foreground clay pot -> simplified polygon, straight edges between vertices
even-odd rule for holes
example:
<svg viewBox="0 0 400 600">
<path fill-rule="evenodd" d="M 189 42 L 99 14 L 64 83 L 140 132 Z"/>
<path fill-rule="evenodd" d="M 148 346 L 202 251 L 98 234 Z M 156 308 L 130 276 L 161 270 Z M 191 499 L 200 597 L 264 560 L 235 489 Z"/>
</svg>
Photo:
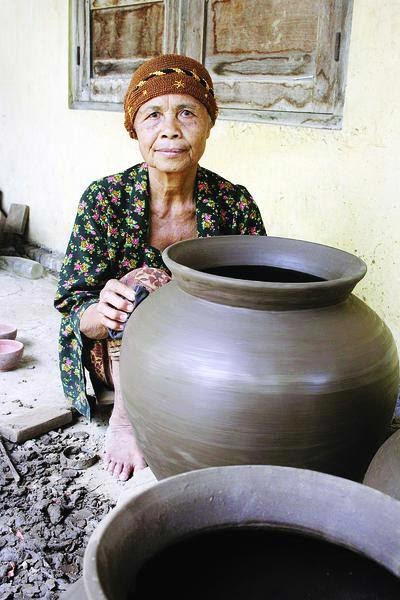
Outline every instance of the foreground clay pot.
<svg viewBox="0 0 400 600">
<path fill-rule="evenodd" d="M 17 365 L 21 358 L 23 353 L 24 346 L 21 342 L 14 340 L 4 339 L 0 339 L 0 371 L 8 371 L 14 369 Z"/>
<path fill-rule="evenodd" d="M 84 584 L 89 600 L 148 600 L 154 598 L 240 600 L 274 598 L 296 600 L 300 598 L 340 600 L 350 598 L 397 600 L 400 596 L 400 538 L 399 533 L 400 503 L 389 496 L 357 483 L 317 472 L 282 467 L 262 466 L 235 466 L 199 470 L 172 477 L 148 487 L 113 511 L 96 529 L 89 541 L 84 560 Z"/>
<path fill-rule="evenodd" d="M 228 236 L 192 240 L 178 243 L 168 248 L 162 257 L 174 276 L 173 281 L 148 297 L 130 317 L 123 339 L 121 354 L 121 381 L 123 395 L 147 462 L 158 479 L 194 469 L 230 464 L 271 464 L 306 468 L 361 480 L 372 457 L 383 440 L 393 414 L 399 383 L 399 369 L 397 352 L 391 333 L 376 313 L 350 292 L 366 272 L 366 265 L 357 257 L 333 248 L 290 239 L 248 236 Z"/>
</svg>

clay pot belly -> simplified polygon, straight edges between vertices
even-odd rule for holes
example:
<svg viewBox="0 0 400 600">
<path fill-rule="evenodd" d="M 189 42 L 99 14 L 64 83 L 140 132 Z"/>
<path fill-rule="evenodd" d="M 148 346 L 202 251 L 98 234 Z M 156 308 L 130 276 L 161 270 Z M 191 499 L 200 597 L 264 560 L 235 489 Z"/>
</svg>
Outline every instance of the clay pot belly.
<svg viewBox="0 0 400 600">
<path fill-rule="evenodd" d="M 151 295 L 130 318 L 124 338 L 121 357 L 122 388 L 128 411 L 147 461 L 157 478 L 206 467 L 240 464 L 269 464 L 308 468 L 355 479 L 362 477 L 374 453 L 383 440 L 393 412 L 398 388 L 398 362 L 396 349 L 390 332 L 374 312 L 353 295 L 333 305 L 271 310 L 212 302 L 182 290 L 178 279 Z"/>
</svg>

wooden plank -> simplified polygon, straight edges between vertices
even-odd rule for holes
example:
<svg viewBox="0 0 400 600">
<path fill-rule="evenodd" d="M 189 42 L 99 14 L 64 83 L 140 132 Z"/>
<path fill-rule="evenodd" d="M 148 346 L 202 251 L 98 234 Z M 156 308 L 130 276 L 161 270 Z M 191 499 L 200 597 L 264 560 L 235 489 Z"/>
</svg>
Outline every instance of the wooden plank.
<svg viewBox="0 0 400 600">
<path fill-rule="evenodd" d="M 122 103 L 130 81 L 130 77 L 121 78 L 113 77 L 99 77 L 91 79 L 91 98 L 99 102 Z"/>
<path fill-rule="evenodd" d="M 342 0 L 340 14 L 336 14 L 337 24 L 336 31 L 340 33 L 340 41 L 339 56 L 337 57 L 338 67 L 334 111 L 335 115 L 342 115 L 343 113 L 344 98 L 346 85 L 346 80 L 349 51 L 353 5 L 353 0 Z"/>
<path fill-rule="evenodd" d="M 342 116 L 333 114 L 321 114 L 301 112 L 285 111 L 262 110 L 229 108 L 221 108 L 219 114 L 218 119 L 231 121 L 248 122 L 281 126 L 304 127 L 323 129 L 340 129 L 342 125 Z M 123 107 L 122 103 L 96 102 L 75 102 L 71 108 L 99 111 L 100 110 L 111 112 L 123 112 Z"/>
<path fill-rule="evenodd" d="M 84 101 L 90 99 L 90 35 L 89 8 L 89 0 L 70 0 L 69 22 L 70 36 L 69 71 L 70 75 L 69 82 L 69 95 L 70 105 L 77 101 Z"/>
<path fill-rule="evenodd" d="M 301 78 L 297 82 L 293 81 L 271 82 L 256 82 L 250 81 L 244 85 L 242 82 L 232 79 L 214 83 L 214 88 L 218 105 L 225 108 L 235 108 L 269 110 L 295 110 L 298 112 L 311 112 L 313 107 L 314 78 Z"/>
<path fill-rule="evenodd" d="M 203 62 L 205 50 L 204 45 L 204 33 L 205 23 L 206 5 L 205 0 L 193 0 L 181 4 L 181 5 L 178 52 L 201 62 Z"/>
<path fill-rule="evenodd" d="M 21 443 L 67 424 L 72 421 L 72 412 L 62 407 L 50 406 L 45 407 L 32 409 L 22 413 L 3 418 L 0 423 L 0 435 L 4 438 L 14 443 Z"/>
<path fill-rule="evenodd" d="M 108 8 L 114 8 L 130 6 L 147 4 L 162 3 L 164 0 L 90 0 L 90 6 L 91 10 L 94 10 Z"/>
<path fill-rule="evenodd" d="M 142 64 L 146 61 L 148 57 L 144 58 L 138 58 L 124 59 L 109 59 L 95 61 L 93 70 L 92 85 L 96 80 L 100 80 L 103 78 L 122 78 L 126 77 L 130 79 L 134 71 Z"/>
<path fill-rule="evenodd" d="M 315 63 L 315 83 L 313 103 L 313 110 L 316 112 L 333 112 L 338 66 L 334 59 L 336 25 L 335 12 L 342 0 L 321 0 L 319 16 L 316 60 Z"/>
<path fill-rule="evenodd" d="M 288 111 L 259 110 L 251 109 L 225 108 L 221 107 L 219 114 L 218 119 L 231 121 L 248 122 L 252 122 L 262 124 L 271 124 L 279 126 L 305 127 L 329 129 L 340 129 L 342 122 L 342 115 L 322 114 Z M 79 109 L 92 110 L 96 111 L 101 110 L 109 112 L 123 112 L 123 105 L 120 101 L 115 103 L 94 101 L 84 102 L 80 102 L 76 101 L 70 108 Z"/>
<path fill-rule="evenodd" d="M 312 112 L 298 112 L 283 110 L 284 111 L 241 109 L 221 108 L 219 114 L 219 119 L 232 121 L 251 122 L 262 124 L 271 124 L 279 126 L 304 127 L 308 128 L 329 129 L 340 129 L 342 124 L 342 117 L 337 115 L 327 114 L 319 114 Z"/>
<path fill-rule="evenodd" d="M 267 81 L 273 81 L 275 77 L 281 78 L 283 76 L 289 77 L 314 76 L 315 70 L 315 61 L 313 56 L 300 51 L 294 51 L 260 55 L 255 58 L 254 54 L 243 54 L 233 57 L 228 54 L 220 54 L 217 56 L 207 57 L 206 62 L 214 81 L 222 80 L 227 77 L 235 77 L 236 80 L 245 82 L 250 80 Z"/>
<path fill-rule="evenodd" d="M 179 53 L 178 44 L 180 21 L 181 23 L 180 14 L 180 0 L 164 0 L 165 10 L 164 32 L 163 41 L 163 53 Z"/>
</svg>

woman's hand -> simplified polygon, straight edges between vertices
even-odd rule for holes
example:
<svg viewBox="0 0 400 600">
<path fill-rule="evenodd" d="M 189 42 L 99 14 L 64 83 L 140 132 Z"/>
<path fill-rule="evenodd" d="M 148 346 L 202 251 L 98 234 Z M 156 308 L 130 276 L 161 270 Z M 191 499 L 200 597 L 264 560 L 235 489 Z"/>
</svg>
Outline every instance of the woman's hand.
<svg viewBox="0 0 400 600">
<path fill-rule="evenodd" d="M 117 279 L 111 279 L 106 284 L 100 294 L 99 299 L 100 300 L 97 306 L 97 310 L 100 315 L 100 320 L 102 325 L 109 329 L 119 331 L 123 329 L 129 313 L 131 313 L 134 307 L 133 303 L 135 299 L 135 292 L 129 287 Z"/>
<path fill-rule="evenodd" d="M 171 277 L 164 271 L 160 269 L 151 267 L 144 266 L 133 270 L 122 277 L 121 280 L 113 279 L 109 280 L 100 293 L 99 302 L 88 307 L 81 317 L 80 326 L 80 330 L 84 335 L 90 339 L 104 339 L 108 337 L 108 329 L 116 331 L 122 331 L 127 320 L 134 307 L 135 293 L 132 289 L 134 285 L 143 285 L 149 292 L 153 292 L 170 281 Z"/>
<path fill-rule="evenodd" d="M 103 339 L 108 337 L 108 329 L 119 331 L 123 330 L 124 325 L 128 318 L 128 314 L 132 312 L 134 306 L 135 292 L 129 287 L 116 279 L 111 279 L 106 284 L 100 293 L 99 302 L 88 307 L 81 317 L 80 326 L 80 331 L 90 339 Z"/>
</svg>

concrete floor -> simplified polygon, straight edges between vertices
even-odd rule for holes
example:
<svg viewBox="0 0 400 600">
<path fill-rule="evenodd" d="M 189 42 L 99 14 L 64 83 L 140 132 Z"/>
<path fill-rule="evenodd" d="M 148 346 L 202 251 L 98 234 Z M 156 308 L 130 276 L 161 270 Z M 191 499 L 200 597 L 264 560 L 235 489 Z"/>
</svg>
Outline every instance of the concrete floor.
<svg viewBox="0 0 400 600">
<path fill-rule="evenodd" d="M 17 276 L 4 270 L 0 270 L 0 323 L 11 324 L 18 328 L 17 339 L 24 344 L 24 354 L 17 368 L 12 371 L 0 372 L 0 420 L 14 414 L 27 414 L 35 408 L 52 404 L 56 406 L 65 407 L 65 402 L 60 380 L 58 365 L 57 342 L 60 316 L 53 306 L 57 282 L 56 278 L 48 272 L 40 279 L 32 280 Z M 137 485 L 141 486 L 144 481 L 156 481 L 150 469 L 126 483 L 115 480 L 104 470 L 100 459 L 96 464 L 82 472 L 79 483 L 117 502 L 122 492 L 125 498 Z M 101 455 L 110 408 L 109 406 L 96 414 L 90 424 L 82 417 L 75 415 L 72 424 L 67 426 L 72 429 L 87 431 L 90 435 L 91 445 L 95 445 Z"/>
</svg>

